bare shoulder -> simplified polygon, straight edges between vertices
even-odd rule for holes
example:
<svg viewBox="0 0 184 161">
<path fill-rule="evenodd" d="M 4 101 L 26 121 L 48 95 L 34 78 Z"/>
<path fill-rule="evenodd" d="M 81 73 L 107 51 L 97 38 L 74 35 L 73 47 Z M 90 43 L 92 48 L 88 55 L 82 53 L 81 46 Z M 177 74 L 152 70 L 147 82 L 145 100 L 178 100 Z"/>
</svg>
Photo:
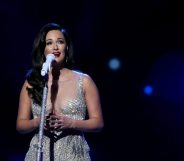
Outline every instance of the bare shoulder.
<svg viewBox="0 0 184 161">
<path fill-rule="evenodd" d="M 83 83 L 87 85 L 87 84 L 91 83 L 95 83 L 94 82 L 90 75 L 89 75 L 85 73 L 81 74 L 83 75 Z"/>
<path fill-rule="evenodd" d="M 92 78 L 89 74 L 79 71 L 73 71 L 73 72 L 76 77 L 77 78 L 81 77 L 82 79 L 83 89 L 85 89 L 91 87 L 91 88 L 96 87 L 96 86 Z"/>
<path fill-rule="evenodd" d="M 22 86 L 22 88 L 20 92 L 20 101 L 25 101 L 26 99 L 27 101 L 28 95 L 29 97 L 28 90 L 26 89 L 31 88 L 33 87 L 27 82 L 29 81 L 25 80 Z"/>
<path fill-rule="evenodd" d="M 82 73 L 82 78 L 84 91 L 89 90 L 95 90 L 93 89 L 97 90 L 97 88 L 96 84 L 93 79 L 90 75 L 86 73 Z"/>
<path fill-rule="evenodd" d="M 23 84 L 23 88 L 32 88 L 32 87 L 28 82 L 26 79 Z"/>
<path fill-rule="evenodd" d="M 76 76 L 78 77 L 82 77 L 83 84 L 87 84 L 91 82 L 92 84 L 93 81 L 91 77 L 91 76 L 86 73 L 84 73 L 80 71 L 73 71 Z"/>
</svg>

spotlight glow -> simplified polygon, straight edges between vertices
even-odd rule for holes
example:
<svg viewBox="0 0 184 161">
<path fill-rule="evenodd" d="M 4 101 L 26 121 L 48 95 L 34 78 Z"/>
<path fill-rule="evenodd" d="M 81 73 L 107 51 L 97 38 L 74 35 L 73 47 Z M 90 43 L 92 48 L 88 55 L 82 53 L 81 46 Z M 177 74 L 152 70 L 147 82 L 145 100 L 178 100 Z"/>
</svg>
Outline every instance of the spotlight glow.
<svg viewBox="0 0 184 161">
<path fill-rule="evenodd" d="M 144 87 L 144 93 L 147 95 L 151 95 L 153 91 L 153 90 L 152 86 L 148 85 Z"/>
<path fill-rule="evenodd" d="M 110 60 L 109 63 L 109 68 L 112 70 L 118 70 L 119 69 L 121 64 L 119 59 L 115 58 L 114 58 Z"/>
</svg>

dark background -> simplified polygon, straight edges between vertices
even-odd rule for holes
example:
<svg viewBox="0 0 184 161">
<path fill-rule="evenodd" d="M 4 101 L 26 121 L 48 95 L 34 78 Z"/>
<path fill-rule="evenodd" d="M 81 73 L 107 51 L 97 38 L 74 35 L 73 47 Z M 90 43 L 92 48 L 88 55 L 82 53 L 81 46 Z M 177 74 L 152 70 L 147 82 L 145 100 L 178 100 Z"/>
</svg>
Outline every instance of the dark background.
<svg viewBox="0 0 184 161">
<path fill-rule="evenodd" d="M 59 23 L 67 29 L 73 40 L 75 55 L 76 68 L 87 73 L 95 80 L 100 92 L 105 125 L 102 133 L 85 133 L 86 137 L 92 149 L 92 156 L 94 161 L 179 161 L 184 160 L 184 52 L 184 11 L 182 1 L 152 0 L 147 1 L 139 0 L 124 1 L 110 0 L 69 0 L 65 1 L 61 0 L 54 0 L 50 1 L 46 0 L 19 0 L 15 1 L 11 0 L 1 0 L 0 11 L 1 20 L 0 29 L 0 61 L 0 87 L 1 104 L 0 127 L 0 160 L 5 161 L 23 161 L 24 156 L 28 148 L 31 135 L 21 135 L 16 132 L 15 126 L 18 107 L 19 93 L 25 78 L 25 74 L 31 65 L 31 58 L 30 54 L 32 47 L 33 40 L 41 27 L 46 23 L 51 22 Z M 119 70 L 110 70 L 108 63 L 111 58 L 117 58 L 121 63 Z M 148 85 L 152 86 L 153 92 L 149 95 L 144 94 L 144 87 Z"/>
</svg>

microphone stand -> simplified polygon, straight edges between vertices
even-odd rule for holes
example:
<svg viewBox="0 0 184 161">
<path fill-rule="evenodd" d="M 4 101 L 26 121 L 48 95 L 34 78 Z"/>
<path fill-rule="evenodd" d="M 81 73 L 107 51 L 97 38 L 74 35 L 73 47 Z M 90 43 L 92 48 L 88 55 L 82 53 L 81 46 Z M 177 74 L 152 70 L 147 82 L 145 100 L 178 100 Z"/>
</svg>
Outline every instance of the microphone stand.
<svg viewBox="0 0 184 161">
<path fill-rule="evenodd" d="M 47 77 L 44 78 L 45 82 L 44 82 L 45 84 L 43 89 L 42 104 L 40 116 L 40 124 L 39 128 L 38 143 L 38 147 L 37 156 L 37 160 L 35 161 L 42 161 L 43 159 L 43 149 L 42 151 L 43 145 L 42 146 L 43 142 L 43 137 L 44 129 L 44 125 L 46 106 L 47 97 L 48 91 L 48 87 L 47 83 L 48 79 Z"/>
</svg>

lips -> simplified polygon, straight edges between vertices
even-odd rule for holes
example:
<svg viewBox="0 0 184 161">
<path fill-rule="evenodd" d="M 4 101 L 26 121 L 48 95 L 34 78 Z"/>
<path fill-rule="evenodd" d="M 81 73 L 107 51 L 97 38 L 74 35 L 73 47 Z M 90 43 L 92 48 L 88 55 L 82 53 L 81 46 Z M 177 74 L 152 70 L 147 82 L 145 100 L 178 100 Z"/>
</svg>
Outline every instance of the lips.
<svg viewBox="0 0 184 161">
<path fill-rule="evenodd" d="M 61 53 L 59 52 L 54 52 L 53 55 L 54 53 L 55 57 L 59 57 Z"/>
</svg>

